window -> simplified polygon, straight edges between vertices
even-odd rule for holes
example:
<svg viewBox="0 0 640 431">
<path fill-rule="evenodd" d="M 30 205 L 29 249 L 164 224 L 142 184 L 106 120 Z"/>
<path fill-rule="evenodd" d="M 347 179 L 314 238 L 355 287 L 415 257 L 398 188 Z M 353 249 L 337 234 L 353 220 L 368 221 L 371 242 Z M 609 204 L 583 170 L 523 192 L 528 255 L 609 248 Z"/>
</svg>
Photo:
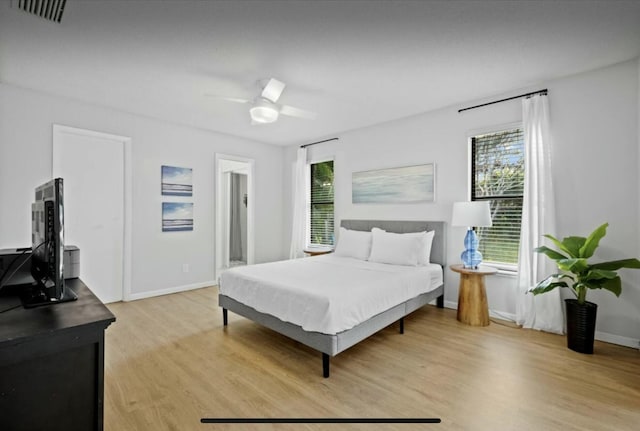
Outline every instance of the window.
<svg viewBox="0 0 640 431">
<path fill-rule="evenodd" d="M 311 163 L 310 168 L 310 233 L 309 244 L 313 246 L 329 245 L 330 246 L 334 245 L 334 172 L 333 161 L 326 161 L 318 163 Z"/>
<path fill-rule="evenodd" d="M 493 227 L 478 228 L 477 232 L 480 241 L 479 248 L 485 262 L 512 265 L 517 265 L 519 246 L 523 199 L 524 177 L 524 141 L 522 127 L 471 137 L 472 154 L 471 200 L 488 200 L 490 204 Z"/>
</svg>

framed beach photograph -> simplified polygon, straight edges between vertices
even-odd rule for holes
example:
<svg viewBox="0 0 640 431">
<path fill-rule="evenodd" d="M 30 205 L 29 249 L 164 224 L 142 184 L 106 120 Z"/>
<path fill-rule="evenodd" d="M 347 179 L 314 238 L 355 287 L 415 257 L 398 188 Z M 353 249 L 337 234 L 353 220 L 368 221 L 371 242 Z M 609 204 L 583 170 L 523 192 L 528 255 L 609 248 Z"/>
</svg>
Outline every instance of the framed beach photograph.
<svg viewBox="0 0 640 431">
<path fill-rule="evenodd" d="M 193 231 L 193 203 L 173 202 L 162 202 L 162 232 L 188 231 Z"/>
<path fill-rule="evenodd" d="M 357 204 L 377 203 L 381 204 L 414 203 L 435 202 L 435 163 L 420 165 L 356 172 L 352 173 L 352 203 Z"/>
<path fill-rule="evenodd" d="M 162 165 L 161 172 L 162 195 L 175 196 L 181 196 L 188 197 L 192 196 L 193 188 L 193 176 L 191 168 L 186 168 Z"/>
</svg>

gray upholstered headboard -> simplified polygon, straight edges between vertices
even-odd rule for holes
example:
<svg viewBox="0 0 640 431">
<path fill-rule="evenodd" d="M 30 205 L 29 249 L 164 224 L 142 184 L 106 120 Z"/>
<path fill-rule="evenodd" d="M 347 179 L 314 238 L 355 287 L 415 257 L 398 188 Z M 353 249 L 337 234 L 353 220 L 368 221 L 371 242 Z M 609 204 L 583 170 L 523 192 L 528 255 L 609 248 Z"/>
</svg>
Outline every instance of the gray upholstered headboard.
<svg viewBox="0 0 640 431">
<path fill-rule="evenodd" d="M 407 221 L 385 220 L 341 220 L 341 226 L 347 229 L 362 231 L 369 231 L 375 227 L 382 229 L 388 232 L 399 233 L 405 233 L 427 231 L 435 231 L 430 258 L 431 262 L 440 264 L 441 266 L 446 267 L 446 223 L 443 221 Z"/>
</svg>

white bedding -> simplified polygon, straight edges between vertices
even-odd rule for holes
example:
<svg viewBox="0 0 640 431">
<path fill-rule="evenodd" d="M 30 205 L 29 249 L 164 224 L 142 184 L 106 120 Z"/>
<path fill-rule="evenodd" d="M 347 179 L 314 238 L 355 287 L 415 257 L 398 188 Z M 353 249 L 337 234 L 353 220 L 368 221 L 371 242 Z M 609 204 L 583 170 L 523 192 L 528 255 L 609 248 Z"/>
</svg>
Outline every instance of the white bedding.
<svg viewBox="0 0 640 431">
<path fill-rule="evenodd" d="M 301 326 L 304 330 L 330 334 L 336 334 L 351 328 L 382 312 L 418 295 L 435 289 L 443 283 L 443 268 L 435 263 L 416 267 L 376 263 L 345 257 L 330 255 L 313 257 L 233 268 L 224 272 L 219 279 L 220 293 L 257 310 L 277 317 L 281 320 Z"/>
</svg>

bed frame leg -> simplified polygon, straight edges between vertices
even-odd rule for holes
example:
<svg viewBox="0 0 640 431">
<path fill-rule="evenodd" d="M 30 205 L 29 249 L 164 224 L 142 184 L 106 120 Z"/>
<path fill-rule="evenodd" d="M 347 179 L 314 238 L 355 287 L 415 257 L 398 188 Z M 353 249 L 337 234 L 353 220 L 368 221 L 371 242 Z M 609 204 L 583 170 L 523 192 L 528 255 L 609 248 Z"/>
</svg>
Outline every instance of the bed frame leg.
<svg viewBox="0 0 640 431">
<path fill-rule="evenodd" d="M 223 308 L 223 325 L 226 326 L 228 325 L 228 310 L 225 308 Z"/>
<path fill-rule="evenodd" d="M 323 377 L 327 379 L 330 375 L 330 357 L 327 353 L 322 353 L 323 371 Z"/>
<path fill-rule="evenodd" d="M 404 334 L 404 318 L 402 318 L 399 320 L 400 328 L 400 334 Z"/>
<path fill-rule="evenodd" d="M 437 297 L 437 308 L 444 308 L 444 294 Z"/>
</svg>

